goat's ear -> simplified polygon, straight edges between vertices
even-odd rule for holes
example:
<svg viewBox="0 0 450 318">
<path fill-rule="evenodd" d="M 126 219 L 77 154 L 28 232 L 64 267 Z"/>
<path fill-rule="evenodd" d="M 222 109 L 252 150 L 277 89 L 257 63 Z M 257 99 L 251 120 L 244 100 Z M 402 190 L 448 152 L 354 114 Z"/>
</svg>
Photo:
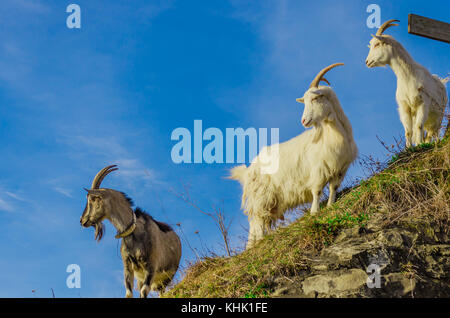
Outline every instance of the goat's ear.
<svg viewBox="0 0 450 318">
<path fill-rule="evenodd" d="M 100 191 L 96 189 L 89 189 L 83 188 L 89 193 L 87 194 L 93 196 L 98 197 L 102 197 L 103 193 Z"/>
<path fill-rule="evenodd" d="M 385 41 L 385 39 L 381 36 L 379 36 L 371 34 L 372 37 L 384 43 Z"/>
<path fill-rule="evenodd" d="M 303 97 L 301 98 L 297 98 L 296 101 L 300 103 L 304 103 L 304 98 Z"/>
</svg>

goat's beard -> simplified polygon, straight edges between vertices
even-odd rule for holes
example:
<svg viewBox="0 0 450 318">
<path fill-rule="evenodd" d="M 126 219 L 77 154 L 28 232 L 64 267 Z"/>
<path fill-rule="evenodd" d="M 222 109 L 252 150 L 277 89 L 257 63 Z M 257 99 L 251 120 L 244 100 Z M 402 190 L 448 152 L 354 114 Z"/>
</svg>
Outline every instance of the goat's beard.
<svg viewBox="0 0 450 318">
<path fill-rule="evenodd" d="M 94 225 L 95 231 L 95 240 L 97 240 L 99 242 L 102 238 L 104 230 L 104 224 L 101 222 L 99 222 Z"/>
</svg>

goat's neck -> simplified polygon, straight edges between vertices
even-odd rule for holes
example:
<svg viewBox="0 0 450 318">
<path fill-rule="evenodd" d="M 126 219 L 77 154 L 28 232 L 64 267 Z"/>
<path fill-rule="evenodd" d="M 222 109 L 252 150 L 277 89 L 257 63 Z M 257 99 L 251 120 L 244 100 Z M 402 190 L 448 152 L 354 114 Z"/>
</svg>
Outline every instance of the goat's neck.
<svg viewBox="0 0 450 318">
<path fill-rule="evenodd" d="M 330 131 L 337 131 L 338 135 L 342 135 L 342 131 L 338 128 L 341 128 L 333 122 L 328 121 L 324 121 L 314 127 L 314 136 L 313 141 L 314 143 L 318 142 L 327 144 L 330 143 L 334 143 L 335 141 L 328 138 L 323 138 L 324 134 L 328 135 Z"/>
<path fill-rule="evenodd" d="M 346 128 L 344 127 L 344 123 L 342 123 L 337 117 L 336 119 L 332 121 L 324 122 L 324 124 L 328 129 L 333 131 L 334 133 L 343 137 L 346 137 L 347 135 Z"/>
<path fill-rule="evenodd" d="M 395 52 L 389 63 L 389 64 L 393 71 L 396 75 L 398 80 L 402 79 L 406 80 L 414 76 L 414 67 L 415 61 L 409 56 L 405 56 L 404 54 L 400 54 L 397 52 Z"/>
<path fill-rule="evenodd" d="M 349 145 L 353 143 L 353 135 L 351 129 L 349 131 L 345 128 L 343 123 L 338 119 L 331 121 L 326 121 L 322 122 L 315 140 L 322 140 L 322 142 L 332 147 L 339 147 L 343 145 Z M 323 133 L 327 136 L 322 136 Z M 320 139 L 318 138 L 323 137 Z"/>
<path fill-rule="evenodd" d="M 133 213 L 134 213 L 129 204 L 125 199 L 118 199 L 113 206 L 115 206 L 110 213 L 109 220 L 120 234 L 127 229 L 133 221 Z"/>
</svg>

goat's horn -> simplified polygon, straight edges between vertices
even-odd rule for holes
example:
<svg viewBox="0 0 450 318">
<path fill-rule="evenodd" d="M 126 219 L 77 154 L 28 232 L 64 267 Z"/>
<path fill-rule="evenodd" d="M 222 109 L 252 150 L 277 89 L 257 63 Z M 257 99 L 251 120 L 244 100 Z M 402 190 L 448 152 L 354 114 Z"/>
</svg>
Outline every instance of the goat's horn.
<svg viewBox="0 0 450 318">
<path fill-rule="evenodd" d="M 335 63 L 321 70 L 316 76 L 312 82 L 309 88 L 318 87 L 319 82 L 323 79 L 322 78 L 328 71 L 337 66 L 344 65 L 344 63 Z"/>
<path fill-rule="evenodd" d="M 92 183 L 91 189 L 97 189 L 100 187 L 101 183 L 106 176 L 107 175 L 112 172 L 116 170 L 118 170 L 117 165 L 111 165 L 109 166 L 108 166 L 99 171 L 95 177 Z"/>
<path fill-rule="evenodd" d="M 401 21 L 394 19 L 392 19 L 385 22 L 381 25 L 377 31 L 376 35 L 379 36 L 381 36 L 386 29 L 392 26 L 397 26 L 399 25 L 391 22 L 399 22 Z"/>
<path fill-rule="evenodd" d="M 325 78 L 323 78 L 319 81 L 322 81 L 326 83 L 330 86 L 331 86 L 331 85 L 327 79 Z"/>
</svg>

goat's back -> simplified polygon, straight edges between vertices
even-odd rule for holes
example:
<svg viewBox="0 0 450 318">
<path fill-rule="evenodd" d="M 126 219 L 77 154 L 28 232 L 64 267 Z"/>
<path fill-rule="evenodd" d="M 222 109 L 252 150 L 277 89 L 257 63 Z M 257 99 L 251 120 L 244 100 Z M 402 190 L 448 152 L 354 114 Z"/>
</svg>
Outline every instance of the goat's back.
<svg viewBox="0 0 450 318">
<path fill-rule="evenodd" d="M 153 260 L 157 266 L 161 270 L 177 270 L 181 256 L 182 249 L 181 248 L 181 242 L 177 234 L 171 227 L 164 223 L 152 219 L 152 223 L 150 226 L 151 230 L 153 233 L 153 247 L 152 256 Z"/>
<path fill-rule="evenodd" d="M 148 254 L 155 269 L 155 271 L 165 271 L 170 270 L 172 271 L 177 269 L 181 258 L 181 242 L 175 231 L 167 224 L 156 220 L 148 214 L 136 207 L 135 212 L 137 219 L 137 227 L 134 234 L 137 238 L 137 245 L 144 245 L 139 248 L 147 249 L 146 253 Z"/>
</svg>

